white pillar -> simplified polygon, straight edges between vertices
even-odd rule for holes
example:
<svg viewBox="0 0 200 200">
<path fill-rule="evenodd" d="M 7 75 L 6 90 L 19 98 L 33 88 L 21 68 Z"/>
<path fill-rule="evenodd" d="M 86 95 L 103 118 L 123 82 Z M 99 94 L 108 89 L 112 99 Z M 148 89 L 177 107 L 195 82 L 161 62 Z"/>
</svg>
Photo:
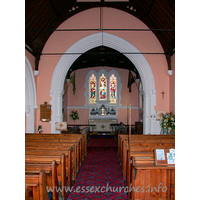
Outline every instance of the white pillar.
<svg viewBox="0 0 200 200">
<path fill-rule="evenodd" d="M 142 92 L 142 84 L 140 80 L 139 85 L 139 107 L 142 108 L 143 107 L 142 96 L 143 95 Z"/>
<path fill-rule="evenodd" d="M 143 129 L 143 134 L 160 134 L 160 129 L 159 124 L 156 120 L 156 114 L 154 110 L 154 106 L 156 105 L 156 91 L 154 90 L 145 90 L 147 91 L 143 91 L 144 98 L 143 119 L 143 124 L 144 122 Z"/>
<path fill-rule="evenodd" d="M 32 67 L 27 57 L 25 55 L 25 106 L 26 124 L 26 133 L 33 133 L 36 131 L 35 128 L 35 109 L 39 108 L 38 107 L 37 105 L 36 90 L 35 80 L 34 77 Z"/>
<path fill-rule="evenodd" d="M 143 91 L 144 102 L 143 113 L 143 134 L 150 134 L 151 132 L 151 122 L 150 117 L 151 105 L 150 107 L 151 103 L 151 98 L 150 91 Z"/>
<path fill-rule="evenodd" d="M 63 104 L 62 100 L 64 92 L 65 91 L 59 90 L 51 90 L 50 93 L 51 98 L 52 96 L 52 101 L 51 99 L 50 103 L 52 106 L 51 126 L 51 133 L 60 133 L 60 131 L 57 131 L 56 128 L 56 122 L 61 122 L 63 121 L 62 106 L 62 102 Z"/>
</svg>

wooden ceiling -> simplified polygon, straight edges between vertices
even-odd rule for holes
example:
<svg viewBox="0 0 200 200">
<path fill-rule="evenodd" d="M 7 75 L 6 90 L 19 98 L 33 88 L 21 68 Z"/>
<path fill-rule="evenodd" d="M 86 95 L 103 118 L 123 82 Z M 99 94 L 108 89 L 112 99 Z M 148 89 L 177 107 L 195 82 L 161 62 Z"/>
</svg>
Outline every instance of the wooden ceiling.
<svg viewBox="0 0 200 200">
<path fill-rule="evenodd" d="M 135 77 L 138 78 L 139 78 L 139 74 L 136 68 L 133 64 L 126 56 L 119 52 L 111 48 L 103 46 L 99 46 L 101 47 L 98 47 L 91 49 L 83 54 L 73 63 L 68 72 L 67 77 L 69 78 L 71 73 L 76 70 L 79 69 L 91 67 L 106 66 L 117 68 L 121 68 L 125 69 L 130 70 L 135 73 Z"/>
<path fill-rule="evenodd" d="M 89 2 L 85 2 L 74 0 L 25 0 L 25 37 L 26 49 L 34 55 L 36 59 L 35 68 L 38 69 L 38 63 L 44 46 L 46 42 L 50 36 L 57 28 L 60 24 L 72 16 L 78 13 L 91 8 L 100 7 L 110 7 L 118 9 L 126 12 L 136 17 L 145 23 L 154 33 L 160 42 L 162 46 L 167 57 L 168 57 L 174 54 L 175 46 L 175 0 L 139 0 L 119 1 L 99 0 L 99 2 L 94 1 Z"/>
</svg>

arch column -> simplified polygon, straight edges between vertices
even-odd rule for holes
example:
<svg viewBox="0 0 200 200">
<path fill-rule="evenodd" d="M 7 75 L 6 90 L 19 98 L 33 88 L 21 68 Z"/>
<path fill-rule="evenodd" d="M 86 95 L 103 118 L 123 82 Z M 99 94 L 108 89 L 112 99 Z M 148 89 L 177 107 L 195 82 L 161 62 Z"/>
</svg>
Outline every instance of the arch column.
<svg viewBox="0 0 200 200">
<path fill-rule="evenodd" d="M 156 95 L 154 77 L 150 66 L 145 58 L 142 54 L 127 54 L 126 57 L 134 64 L 138 71 L 140 75 L 142 81 L 144 98 L 144 107 L 143 126 L 144 134 L 155 134 L 155 130 L 157 130 L 156 123 L 154 123 L 155 119 L 155 114 L 154 107 L 156 104 Z M 65 77 L 69 69 L 73 63 L 81 54 L 77 55 L 78 54 L 70 54 L 68 55 L 63 55 L 58 62 L 56 66 L 52 77 L 51 86 L 50 96 L 52 97 L 51 103 L 52 107 L 52 111 L 51 132 L 53 133 L 57 132 L 55 127 L 55 123 L 62 121 L 62 96 L 64 85 Z M 78 41 L 69 48 L 65 53 L 82 53 L 82 54 L 91 49 L 103 45 L 112 48 L 122 53 L 125 52 L 136 52 L 140 53 L 140 51 L 134 46 L 132 44 L 121 38 L 112 34 L 106 33 L 98 33 L 92 34 Z"/>
<path fill-rule="evenodd" d="M 144 106 L 143 111 L 144 109 L 143 116 L 143 124 L 144 122 L 143 130 L 143 134 L 158 134 L 158 128 L 157 126 L 159 125 L 156 120 L 156 114 L 154 110 L 154 106 L 156 105 L 155 101 L 156 95 L 156 91 L 154 90 L 143 90 L 144 104 Z"/>
<path fill-rule="evenodd" d="M 25 55 L 25 106 L 26 124 L 26 133 L 34 133 L 35 131 L 35 109 L 39 108 L 38 107 L 36 104 L 36 90 L 35 81 L 31 65 L 27 57 Z"/>
<path fill-rule="evenodd" d="M 144 123 L 143 130 L 143 134 L 147 134 L 150 133 L 151 127 L 150 115 L 151 113 L 150 108 L 151 100 L 150 91 L 143 91 L 144 102 L 143 113 L 143 125 Z"/>
<path fill-rule="evenodd" d="M 51 126 L 51 130 L 55 130 L 51 133 L 60 133 L 60 131 L 57 131 L 56 128 L 56 122 L 61 122 L 63 121 L 62 106 L 62 100 L 64 92 L 63 90 L 51 90 L 50 95 L 52 97 L 52 101 L 51 99 L 50 104 L 52 105 L 52 109 Z"/>
</svg>

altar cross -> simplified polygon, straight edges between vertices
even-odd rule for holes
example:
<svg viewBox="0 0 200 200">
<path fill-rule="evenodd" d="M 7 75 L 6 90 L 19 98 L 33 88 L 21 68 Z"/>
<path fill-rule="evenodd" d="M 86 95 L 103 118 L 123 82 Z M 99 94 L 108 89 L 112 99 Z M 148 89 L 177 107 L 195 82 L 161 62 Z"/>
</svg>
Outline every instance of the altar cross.
<svg viewBox="0 0 200 200">
<path fill-rule="evenodd" d="M 106 110 L 102 107 L 101 112 L 102 114 L 100 115 L 105 115 L 104 111 Z"/>
</svg>

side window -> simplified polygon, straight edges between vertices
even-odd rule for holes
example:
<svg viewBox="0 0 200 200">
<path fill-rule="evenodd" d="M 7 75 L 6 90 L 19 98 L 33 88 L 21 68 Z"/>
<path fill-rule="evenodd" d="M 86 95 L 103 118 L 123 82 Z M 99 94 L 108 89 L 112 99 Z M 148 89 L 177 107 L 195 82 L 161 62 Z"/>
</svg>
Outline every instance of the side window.
<svg viewBox="0 0 200 200">
<path fill-rule="evenodd" d="M 115 75 L 113 73 L 110 77 L 109 83 L 110 97 L 110 103 L 116 103 L 117 101 L 117 79 Z"/>
<path fill-rule="evenodd" d="M 96 103 L 96 77 L 93 73 L 89 79 L 89 103 Z"/>
<path fill-rule="evenodd" d="M 103 73 L 99 79 L 99 100 L 106 100 L 107 98 L 107 80 L 104 74 Z"/>
</svg>

